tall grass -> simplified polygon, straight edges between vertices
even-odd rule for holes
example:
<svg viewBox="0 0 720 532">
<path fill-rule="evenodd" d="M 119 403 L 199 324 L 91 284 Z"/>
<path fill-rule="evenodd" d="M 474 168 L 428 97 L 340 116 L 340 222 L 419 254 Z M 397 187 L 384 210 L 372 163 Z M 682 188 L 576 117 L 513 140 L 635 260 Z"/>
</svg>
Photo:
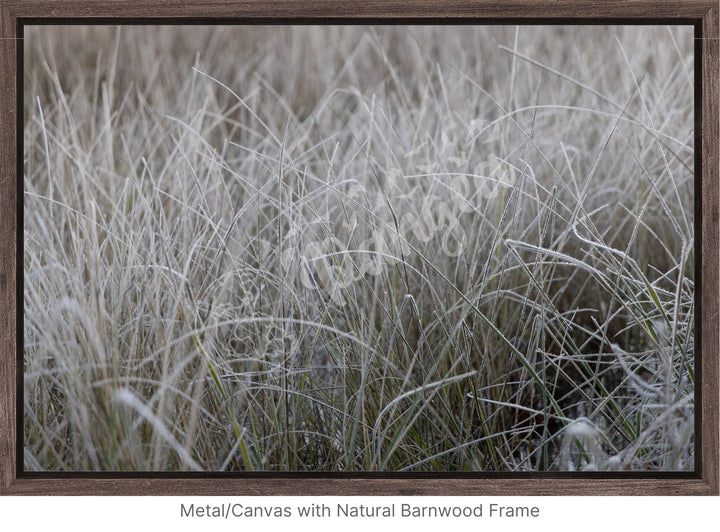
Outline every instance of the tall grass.
<svg viewBox="0 0 720 532">
<path fill-rule="evenodd" d="M 693 470 L 694 309 L 692 28 L 628 27 L 332 27 L 45 27 L 25 28 L 24 358 L 25 468 L 32 470 L 414 471 Z"/>
</svg>

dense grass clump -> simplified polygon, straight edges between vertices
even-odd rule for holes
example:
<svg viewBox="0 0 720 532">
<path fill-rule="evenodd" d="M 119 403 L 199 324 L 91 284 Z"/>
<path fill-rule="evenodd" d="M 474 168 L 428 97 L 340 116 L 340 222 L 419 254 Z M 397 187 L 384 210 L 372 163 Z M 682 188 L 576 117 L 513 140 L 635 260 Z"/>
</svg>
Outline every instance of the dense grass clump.
<svg viewBox="0 0 720 532">
<path fill-rule="evenodd" d="M 25 28 L 24 357 L 25 468 L 32 470 L 414 471 L 693 470 L 694 309 L 692 28 L 596 27 L 48 27 Z"/>
</svg>

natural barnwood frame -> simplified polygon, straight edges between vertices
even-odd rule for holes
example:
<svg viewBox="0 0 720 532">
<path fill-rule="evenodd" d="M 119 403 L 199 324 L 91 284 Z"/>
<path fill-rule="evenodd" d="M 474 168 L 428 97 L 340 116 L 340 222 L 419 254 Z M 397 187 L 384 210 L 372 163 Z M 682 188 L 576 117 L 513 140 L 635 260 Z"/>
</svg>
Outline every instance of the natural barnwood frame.
<svg viewBox="0 0 720 532">
<path fill-rule="evenodd" d="M 29 495 L 488 495 L 718 495 L 719 443 L 718 407 L 720 334 L 719 114 L 718 0 L 505 0 L 372 0 L 359 3 L 328 0 L 286 0 L 193 2 L 189 0 L 0 0 L 0 307 L 0 453 L 0 494 Z M 24 24 L 93 23 L 370 23 L 583 24 L 687 24 L 695 27 L 695 240 L 699 257 L 696 281 L 696 337 L 700 338 L 700 356 L 696 356 L 696 469 L 694 473 L 648 474 L 637 473 L 588 475 L 575 473 L 419 475 L 405 476 L 389 474 L 248 474 L 244 475 L 132 473 L 124 474 L 22 473 L 22 434 L 18 434 L 19 409 L 23 379 L 18 341 L 22 334 L 18 311 L 22 293 L 22 241 L 18 232 L 22 224 L 22 156 L 19 140 L 22 132 L 22 33 Z"/>
</svg>

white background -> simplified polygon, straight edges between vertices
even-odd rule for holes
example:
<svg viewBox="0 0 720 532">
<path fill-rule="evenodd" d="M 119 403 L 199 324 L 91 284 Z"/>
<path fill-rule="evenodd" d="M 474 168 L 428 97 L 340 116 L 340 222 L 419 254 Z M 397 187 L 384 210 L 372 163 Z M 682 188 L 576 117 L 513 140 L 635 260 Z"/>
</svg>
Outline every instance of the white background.
<svg viewBox="0 0 720 532">
<path fill-rule="evenodd" d="M 415 532 L 425 530 L 444 532 L 474 531 L 535 532 L 539 530 L 592 532 L 657 531 L 701 531 L 715 529 L 720 511 L 720 497 L 350 497 L 346 498 L 336 497 L 0 497 L 0 528 L 7 530 L 22 526 L 24 530 L 56 530 L 145 532 L 224 530 L 243 531 L 255 530 L 324 531 L 339 532 L 389 530 L 396 532 L 409 529 Z M 369 505 L 396 505 L 398 512 L 403 502 L 415 505 L 442 505 L 475 506 L 482 503 L 484 516 L 480 519 L 444 518 L 430 519 L 396 518 L 231 518 L 227 520 L 208 518 L 180 518 L 180 504 L 217 505 L 224 503 L 237 503 L 245 505 L 292 506 L 324 503 L 334 508 L 340 502 Z M 510 506 L 537 506 L 541 509 L 539 518 L 491 518 L 486 515 L 490 502 Z"/>
</svg>

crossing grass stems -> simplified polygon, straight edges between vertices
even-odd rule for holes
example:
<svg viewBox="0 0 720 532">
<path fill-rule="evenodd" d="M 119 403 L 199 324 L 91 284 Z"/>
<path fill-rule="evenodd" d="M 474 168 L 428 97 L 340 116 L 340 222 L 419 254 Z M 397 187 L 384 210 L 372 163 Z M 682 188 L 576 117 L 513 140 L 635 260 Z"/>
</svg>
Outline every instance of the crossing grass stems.
<svg viewBox="0 0 720 532">
<path fill-rule="evenodd" d="M 28 470 L 415 471 L 660 471 L 693 469 L 694 318 L 692 29 L 655 27 L 122 27 L 42 27 L 26 27 L 24 99 L 24 463 Z"/>
</svg>

